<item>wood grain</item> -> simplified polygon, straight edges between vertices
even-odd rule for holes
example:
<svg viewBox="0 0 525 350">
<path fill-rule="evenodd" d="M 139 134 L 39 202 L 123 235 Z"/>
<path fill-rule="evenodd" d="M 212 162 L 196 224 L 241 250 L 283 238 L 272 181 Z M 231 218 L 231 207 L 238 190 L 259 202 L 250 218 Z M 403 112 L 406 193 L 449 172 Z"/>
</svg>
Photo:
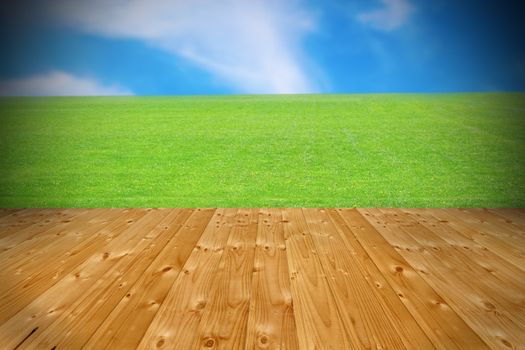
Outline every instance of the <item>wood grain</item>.
<svg viewBox="0 0 525 350">
<path fill-rule="evenodd" d="M 315 349 L 321 345 L 327 349 L 339 349 L 354 348 L 360 346 L 355 341 L 355 337 L 351 334 L 352 330 L 345 327 L 345 323 L 339 312 L 335 298 L 332 292 L 318 255 L 319 253 L 312 239 L 301 209 L 283 209 L 284 228 L 290 275 L 292 296 L 294 301 L 294 313 L 296 320 L 298 339 L 301 349 Z"/>
<path fill-rule="evenodd" d="M 392 244 L 401 247 L 400 252 L 411 265 L 422 271 L 428 271 L 428 274 L 422 273 L 422 277 L 435 289 L 454 311 L 464 319 L 470 327 L 477 331 L 486 343 L 495 348 L 506 349 L 508 344 L 514 346 L 525 343 L 523 324 L 525 314 L 516 299 L 523 300 L 523 296 L 519 293 L 513 296 L 515 290 L 507 291 L 512 286 L 505 286 L 500 283 L 488 272 L 476 267 L 470 260 L 453 248 L 449 249 L 442 249 L 441 239 L 436 237 L 428 230 L 419 225 L 408 224 L 403 212 L 390 210 L 381 210 L 375 217 L 390 229 L 377 226 L 381 234 Z M 518 307 L 517 312 L 512 311 L 512 307 Z M 417 245 L 417 249 L 412 248 Z"/>
<path fill-rule="evenodd" d="M 211 295 L 211 289 L 216 280 L 217 273 L 223 252 L 226 246 L 230 233 L 238 218 L 238 209 L 219 209 L 212 218 L 183 268 L 183 272 L 178 276 L 139 345 L 138 349 L 169 348 L 191 349 L 196 339 L 196 333 L 204 311 L 213 295 Z"/>
<path fill-rule="evenodd" d="M 151 321 L 157 312 L 171 286 L 181 271 L 183 266 L 212 216 L 215 211 L 211 209 L 197 209 L 192 214 L 174 238 L 170 240 L 161 252 L 132 287 L 85 345 L 84 347 L 90 349 L 113 348 L 117 349 L 134 348 L 138 345 Z"/>
<path fill-rule="evenodd" d="M 0 348 L 13 349 L 45 348 L 50 349 L 260 349 L 525 349 L 525 209 L 223 209 L 0 209 Z"/>
<path fill-rule="evenodd" d="M 252 282 L 251 298 L 247 330 L 246 349 L 298 349 L 298 342 L 292 300 L 282 217 L 280 210 L 274 209 L 260 209 Z"/>
<path fill-rule="evenodd" d="M 483 349 L 487 347 L 478 335 L 466 323 L 420 275 L 424 270 L 414 268 L 404 257 L 399 254 L 400 246 L 392 245 L 373 227 L 372 222 L 380 224 L 370 210 L 363 211 L 363 217 L 356 209 L 346 209 L 338 212 L 345 220 L 351 231 L 347 233 L 347 237 L 352 237 L 350 233 L 355 237 L 367 252 L 401 300 L 436 347 L 442 349 L 461 349 L 470 348 Z M 415 245 L 412 249 L 418 249 Z"/>
</svg>

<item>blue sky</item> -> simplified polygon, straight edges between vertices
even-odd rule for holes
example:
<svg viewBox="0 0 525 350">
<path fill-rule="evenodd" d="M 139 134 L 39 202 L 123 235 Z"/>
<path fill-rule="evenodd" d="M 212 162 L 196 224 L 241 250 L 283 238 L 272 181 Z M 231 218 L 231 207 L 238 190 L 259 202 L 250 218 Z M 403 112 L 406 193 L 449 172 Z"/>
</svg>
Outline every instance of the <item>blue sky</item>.
<svg viewBox="0 0 525 350">
<path fill-rule="evenodd" d="M 24 0 L 16 5 L 1 5 L 0 44 L 2 48 L 0 71 L 0 95 L 123 95 L 269 93 L 441 92 L 482 91 L 525 91 L 525 25 L 520 23 L 524 12 L 518 1 L 388 0 L 66 0 L 45 0 L 38 2 Z"/>
</svg>

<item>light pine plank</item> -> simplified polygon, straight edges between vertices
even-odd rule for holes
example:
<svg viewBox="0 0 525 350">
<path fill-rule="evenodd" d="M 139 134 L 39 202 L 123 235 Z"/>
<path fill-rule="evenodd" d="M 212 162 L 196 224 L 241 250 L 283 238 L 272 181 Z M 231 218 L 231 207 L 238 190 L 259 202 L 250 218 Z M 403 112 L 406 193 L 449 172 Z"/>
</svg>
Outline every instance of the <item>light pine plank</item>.
<svg viewBox="0 0 525 350">
<path fill-rule="evenodd" d="M 41 295 L 34 300 L 6 322 L 0 326 L 0 338 L 4 347 L 13 348 L 27 341 L 36 336 L 64 314 L 65 310 L 69 309 L 72 305 L 79 303 L 87 296 L 85 292 L 95 285 L 106 283 L 102 276 L 112 276 L 125 266 L 149 244 L 148 234 L 166 215 L 166 211 L 152 210 L 106 245 L 95 252 L 89 258 Z M 126 224 L 122 222 L 117 223 L 121 226 Z"/>
<path fill-rule="evenodd" d="M 511 209 L 503 208 L 500 208 L 496 209 L 488 209 L 491 211 L 505 218 L 509 222 L 518 226 L 523 229 L 525 229 L 525 208 L 517 208 Z"/>
<path fill-rule="evenodd" d="M 441 221 L 446 223 L 464 236 L 475 241 L 514 265 L 525 272 L 525 252 L 520 247 L 505 240 L 504 237 L 492 235 L 478 229 L 461 218 L 461 215 L 449 210 L 439 209 L 432 209 L 432 215 Z"/>
<path fill-rule="evenodd" d="M 21 210 L 22 209 L 8 208 L 0 208 L 0 218 L 2 218 L 6 216 L 8 216 L 16 212 Z"/>
<path fill-rule="evenodd" d="M 418 271 L 405 260 L 399 253 L 399 246 L 389 244 L 387 240 L 377 231 L 371 223 L 380 224 L 369 210 L 360 210 L 364 215 L 354 209 L 343 209 L 338 212 L 347 224 L 353 235 L 369 255 L 380 271 L 432 342 L 436 348 L 443 349 L 488 349 L 487 345 L 483 341 L 470 327 L 419 274 L 422 270 Z M 411 249 L 417 250 L 419 246 L 413 245 Z"/>
<path fill-rule="evenodd" d="M 25 208 L 24 209 L 20 209 L 10 210 L 9 208 L 7 213 L 2 217 L 0 217 L 0 231 L 5 228 L 17 223 L 28 223 L 26 222 L 34 223 L 34 220 L 46 216 L 46 213 L 56 213 L 57 211 L 63 209 L 54 209 L 32 208 Z"/>
<path fill-rule="evenodd" d="M 339 313 L 336 302 L 328 284 L 326 275 L 323 270 L 316 248 L 308 232 L 308 228 L 301 209 L 286 209 L 282 211 L 288 264 L 291 282 L 291 287 L 297 331 L 299 345 L 301 349 L 315 349 L 319 348 L 332 349 L 338 349 L 359 348 L 360 345 L 345 327 L 344 322 Z"/>
<path fill-rule="evenodd" d="M 472 227 L 477 230 L 501 239 L 525 253 L 525 234 L 524 230 L 511 223 L 495 220 L 494 215 L 485 210 L 477 209 L 457 209 L 449 208 L 443 210 L 451 213 L 461 220 L 467 223 Z"/>
<path fill-rule="evenodd" d="M 357 267 L 353 257 L 345 247 L 343 242 L 337 234 L 332 222 L 326 216 L 325 209 L 302 209 L 309 229 L 306 234 L 310 235 L 317 251 L 323 269 L 345 327 L 350 333 L 354 342 L 359 344 L 359 348 L 382 348 L 401 349 L 405 348 L 402 340 L 396 332 L 390 331 L 393 327 L 388 316 L 383 309 L 382 303 Z"/>
<path fill-rule="evenodd" d="M 239 209 L 236 221 L 229 236 L 228 241 L 216 274 L 215 281 L 211 286 L 209 300 L 203 310 L 194 343 L 195 348 L 240 349 L 245 348 L 250 296 L 251 296 L 251 284 L 253 272 L 253 263 L 257 230 L 258 209 Z M 185 344 L 178 344 L 184 348 Z"/>
<path fill-rule="evenodd" d="M 80 216 L 71 223 L 64 226 L 60 224 L 54 226 L 42 234 L 45 236 L 38 240 L 41 245 L 40 249 L 33 245 L 29 246 L 30 241 L 23 244 L 19 244 L 16 248 L 17 253 L 21 253 L 29 249 L 26 254 L 13 255 L 14 252 L 4 254 L 5 260 L 0 262 L 0 278 L 9 278 L 13 281 L 22 281 L 28 277 L 41 271 L 41 262 L 45 261 L 50 264 L 54 264 L 61 261 L 66 253 L 73 249 L 78 251 L 82 250 L 82 242 L 92 239 L 94 235 L 113 220 L 117 220 L 126 213 L 122 210 L 112 210 L 104 214 L 100 211 L 92 211 L 90 215 Z M 104 215 L 107 221 L 94 223 L 90 221 L 94 215 Z M 0 290 L 4 290 L 4 286 L 0 286 Z"/>
<path fill-rule="evenodd" d="M 104 217 L 108 215 L 107 209 L 94 209 L 81 211 L 74 221 L 63 222 L 53 225 L 43 232 L 36 235 L 30 239 L 25 240 L 7 250 L 0 253 L 0 273 L 6 269 L 18 266 L 15 264 L 24 264 L 28 261 L 33 260 L 37 260 L 50 249 L 61 249 L 63 239 L 74 244 L 74 240 L 77 239 L 77 233 L 81 233 L 85 228 L 92 225 L 96 225 L 100 223 L 100 217 Z"/>
<path fill-rule="evenodd" d="M 116 211 L 107 215 L 108 219 L 116 219 L 114 223 L 106 223 L 86 226 L 79 235 L 72 235 L 73 245 L 67 245 L 63 246 L 57 243 L 50 251 L 43 250 L 37 259 L 31 259 L 13 268 L 7 268 L 1 272 L 1 277 L 6 282 L 0 286 L 0 297 L 4 302 L 0 307 L 0 323 L 5 321 L 58 282 L 100 248 L 107 244 L 108 240 L 123 231 L 122 222 L 133 219 L 139 218 L 145 214 L 140 210 L 131 212 L 127 211 Z"/>
<path fill-rule="evenodd" d="M 181 209 L 23 209 L 7 212 L 0 220 L 0 260 L 0 348 L 94 349 L 105 348 L 168 348 L 289 349 L 329 348 L 487 349 L 522 348 L 525 343 L 525 260 L 523 224 L 524 209 L 223 209 L 217 210 Z"/>
<path fill-rule="evenodd" d="M 448 222 L 444 222 L 431 215 L 434 210 L 422 209 L 404 209 L 402 211 L 408 214 L 405 223 L 419 224 L 431 231 L 434 232 L 436 237 L 442 239 L 436 243 L 440 245 L 445 249 L 452 248 L 462 253 L 486 271 L 493 275 L 498 282 L 506 285 L 510 285 L 520 290 L 525 290 L 525 272 L 494 253 L 486 247 L 481 245 L 472 239 L 464 235 L 448 225 Z"/>
<path fill-rule="evenodd" d="M 451 279 L 456 277 L 461 280 L 468 281 L 468 286 L 478 292 L 480 296 L 485 296 L 488 303 L 493 302 L 499 312 L 505 314 L 516 323 L 525 323 L 525 299 L 521 292 L 524 284 L 519 285 L 502 274 L 494 274 L 492 270 L 488 270 L 475 262 L 475 253 L 464 247 L 451 244 L 433 231 L 411 218 L 408 214 L 398 209 L 382 209 L 384 216 L 391 224 L 395 222 L 395 227 L 401 232 L 409 235 L 419 245 L 427 260 L 436 259 L 441 262 L 440 267 L 442 271 L 448 271 Z M 471 275 L 476 275 L 477 279 L 471 279 Z"/>
<path fill-rule="evenodd" d="M 504 349 L 508 347 L 508 344 L 516 346 L 525 342 L 524 333 L 519 321 L 524 315 L 520 312 L 512 314 L 508 309 L 511 302 L 504 297 L 497 295 L 492 295 L 486 288 L 491 285 L 491 278 L 478 269 L 470 270 L 474 267 L 468 260 L 455 257 L 453 253 L 448 250 L 444 250 L 430 240 L 429 231 L 419 226 L 401 226 L 397 220 L 402 220 L 404 216 L 400 211 L 394 212 L 389 216 L 387 211 L 382 211 L 374 217 L 390 229 L 386 229 L 379 225 L 375 227 L 391 244 L 401 247 L 400 252 L 410 264 L 418 270 L 427 272 L 420 274 L 440 295 L 469 325 L 475 331 L 492 347 Z M 419 249 L 412 249 L 415 245 Z M 476 272 L 482 274 L 477 276 Z"/>
<path fill-rule="evenodd" d="M 299 348 L 291 292 L 281 211 L 275 209 L 260 209 L 254 262 L 250 308 L 247 330 L 246 349 L 274 349 L 291 350 Z"/>
<path fill-rule="evenodd" d="M 475 212 L 477 216 L 482 218 L 480 219 L 489 221 L 495 225 L 499 226 L 500 225 L 507 227 L 514 232 L 522 236 L 525 235 L 525 222 L 525 218 L 517 217 L 516 220 L 512 220 L 505 215 L 505 209 L 490 209 L 482 208 L 484 209 L 474 208 L 469 208 L 469 211 Z"/>
<path fill-rule="evenodd" d="M 366 323 L 369 334 L 370 343 L 376 342 L 375 347 L 392 348 L 396 347 L 411 349 L 431 349 L 435 347 L 428 337 L 401 301 L 399 297 L 358 241 L 335 208 L 328 210 L 318 210 L 318 230 L 329 234 L 336 254 L 344 258 L 343 269 L 348 272 L 344 277 L 349 285 L 348 290 L 356 294 L 355 299 L 359 300 L 360 310 Z M 399 341 L 396 336 L 391 336 L 390 333 L 397 334 L 403 343 L 388 344 L 394 340 Z M 353 308 L 352 304 L 343 304 L 341 308 L 346 309 Z"/>
<path fill-rule="evenodd" d="M 79 215 L 86 212 L 86 210 L 75 209 L 55 210 L 54 209 L 32 210 L 27 209 L 33 214 L 12 221 L 12 222 L 0 228 L 0 252 L 2 253 L 20 244 L 20 243 L 33 238 L 48 231 L 49 229 L 58 225 L 65 226 Z"/>
<path fill-rule="evenodd" d="M 187 209 L 164 210 L 165 215 L 157 225 L 150 229 L 144 239 L 139 245 L 144 245 L 143 249 L 126 262 L 120 263 L 104 275 L 95 284 L 85 291 L 85 297 L 80 301 L 74 303 L 68 308 L 49 326 L 24 343 L 21 348 L 46 348 L 77 349 L 82 347 L 126 294 L 131 286 L 142 276 L 145 271 L 170 240 L 174 237 L 190 215 L 191 211 Z"/>
<path fill-rule="evenodd" d="M 63 209 L 59 210 L 55 209 L 23 209 L 15 212 L 0 219 L 0 242 L 3 242 L 13 234 L 19 235 L 21 231 L 30 226 L 33 226 L 33 232 L 43 231 L 48 228 L 46 226 L 53 226 L 57 221 L 62 220 L 62 216 L 73 215 L 80 210 L 68 209 Z M 6 246 L 6 243 L 0 243 L 2 246 Z M 1 248 L 0 251 L 4 251 Z"/>
<path fill-rule="evenodd" d="M 193 212 L 188 220 L 173 239 L 169 241 L 162 251 L 100 326 L 95 333 L 84 346 L 85 349 L 101 349 L 105 348 L 122 349 L 132 349 L 137 347 L 144 334 L 186 261 L 214 213 L 213 209 L 198 209 Z"/>
<path fill-rule="evenodd" d="M 203 309 L 207 307 L 211 296 L 211 288 L 216 281 L 215 277 L 218 270 L 219 264 L 231 231 L 237 219 L 237 209 L 219 209 L 215 213 L 185 265 L 161 305 L 156 315 L 139 345 L 138 349 L 169 349 L 173 348 L 190 349 L 196 339 L 196 332 L 202 316 Z"/>
</svg>

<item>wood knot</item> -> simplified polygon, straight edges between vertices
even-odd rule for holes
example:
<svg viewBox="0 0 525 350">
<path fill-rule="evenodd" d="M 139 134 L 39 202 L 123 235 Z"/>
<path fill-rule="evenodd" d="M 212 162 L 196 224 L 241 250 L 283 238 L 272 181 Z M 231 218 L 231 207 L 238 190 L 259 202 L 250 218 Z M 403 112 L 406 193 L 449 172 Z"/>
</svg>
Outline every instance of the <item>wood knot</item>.
<svg viewBox="0 0 525 350">
<path fill-rule="evenodd" d="M 485 302 L 483 303 L 486 309 L 489 310 L 494 310 L 496 309 L 495 305 L 491 304 L 493 303 L 487 302 Z"/>
<path fill-rule="evenodd" d="M 106 251 L 103 255 L 103 260 L 106 260 L 109 256 L 110 254 L 107 252 Z"/>
<path fill-rule="evenodd" d="M 505 339 L 501 339 L 501 342 L 507 347 L 512 348 L 512 344 L 508 341 Z"/>
<path fill-rule="evenodd" d="M 159 348 L 163 346 L 165 342 L 165 341 L 164 339 L 160 339 L 157 343 L 156 346 Z"/>
<path fill-rule="evenodd" d="M 164 267 L 162 270 L 162 272 L 166 272 L 171 270 L 173 268 L 170 266 L 166 266 L 168 267 Z"/>
<path fill-rule="evenodd" d="M 215 343 L 215 340 L 212 338 L 206 338 L 204 341 L 204 346 L 209 348 L 214 347 Z"/>
<path fill-rule="evenodd" d="M 197 310 L 199 310 L 203 309 L 206 305 L 206 301 L 200 301 L 198 302 L 197 302 L 196 306 L 195 306 Z"/>
<path fill-rule="evenodd" d="M 395 271 L 400 273 L 403 272 L 403 268 L 400 266 L 396 266 L 395 270 L 397 270 Z"/>
<path fill-rule="evenodd" d="M 266 346 L 267 345 L 269 340 L 268 336 L 263 334 L 259 338 L 259 342 L 262 346 Z"/>
</svg>

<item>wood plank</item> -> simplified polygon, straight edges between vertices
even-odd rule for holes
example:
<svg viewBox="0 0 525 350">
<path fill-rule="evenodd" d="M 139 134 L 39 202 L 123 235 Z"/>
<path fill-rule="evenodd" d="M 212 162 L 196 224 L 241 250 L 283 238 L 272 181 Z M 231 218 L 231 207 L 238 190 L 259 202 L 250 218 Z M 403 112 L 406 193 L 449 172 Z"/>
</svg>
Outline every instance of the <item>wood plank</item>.
<svg viewBox="0 0 525 350">
<path fill-rule="evenodd" d="M 260 209 L 253 272 L 250 308 L 247 330 L 246 349 L 279 349 L 286 350 L 299 348 L 292 301 L 283 225 L 281 212 L 276 209 Z"/>
<path fill-rule="evenodd" d="M 381 348 L 404 349 L 403 341 L 397 332 L 392 331 L 394 327 L 389 316 L 385 311 L 380 298 L 374 293 L 373 288 L 366 280 L 356 264 L 352 255 L 345 247 L 344 243 L 336 231 L 331 220 L 327 217 L 324 209 L 302 209 L 309 229 L 307 234 L 311 236 L 330 287 L 345 327 L 350 333 L 354 342 L 358 344 L 358 348 Z"/>
<path fill-rule="evenodd" d="M 426 227 L 418 221 L 412 219 L 408 214 L 401 210 L 389 210 L 381 209 L 387 218 L 390 212 L 397 218 L 396 225 L 402 232 L 407 233 L 430 255 L 434 256 L 456 276 L 470 282 L 469 286 L 478 290 L 485 295 L 496 300 L 499 312 L 506 310 L 509 315 L 517 311 L 512 318 L 518 323 L 525 322 L 525 298 L 520 294 L 525 285 L 525 279 L 520 281 L 508 275 L 497 273 L 491 269 L 487 270 L 484 266 L 486 261 L 492 264 L 498 264 L 497 256 L 494 260 L 488 260 L 490 256 L 486 255 L 480 259 L 476 259 L 476 254 L 466 245 L 451 244 L 443 238 L 443 234 L 451 240 L 459 238 L 451 232 L 442 230 L 436 235 L 437 227 L 433 230 Z M 473 274 L 478 277 L 472 280 Z M 478 253 L 482 253 L 481 248 Z M 480 261 L 481 265 L 475 261 Z"/>
<path fill-rule="evenodd" d="M 0 228 L 3 228 L 17 222 L 23 222 L 28 216 L 32 219 L 39 213 L 50 209 L 38 208 L 19 208 L 21 209 L 9 210 L 7 211 L 4 216 L 0 217 Z"/>
<path fill-rule="evenodd" d="M 428 337 L 401 301 L 399 297 L 358 241 L 357 241 L 342 218 L 335 209 L 326 210 L 310 209 L 306 211 L 318 214 L 312 217 L 313 222 L 317 215 L 317 227 L 313 231 L 324 232 L 329 235 L 329 242 L 331 243 L 334 255 L 334 266 L 337 259 L 344 259 L 340 270 L 345 272 L 342 278 L 346 280 L 348 292 L 354 294 L 353 298 L 358 302 L 353 304 L 347 303 L 340 307 L 344 309 L 359 307 L 360 317 L 366 325 L 368 341 L 371 347 L 382 348 L 430 349 L 435 347 Z"/>
<path fill-rule="evenodd" d="M 211 287 L 215 281 L 216 273 L 231 230 L 237 218 L 237 209 L 218 209 L 214 215 L 182 270 L 160 307 L 155 317 L 146 332 L 138 348 L 143 349 L 159 348 L 158 349 L 175 348 L 188 349 L 192 346 L 196 336 L 196 330 L 199 324 L 203 311 L 208 305 Z"/>
<path fill-rule="evenodd" d="M 377 230 L 393 245 L 400 247 L 400 252 L 410 264 L 419 271 L 426 271 L 420 274 L 460 316 L 482 337 L 484 341 L 492 347 L 504 349 L 511 346 L 525 343 L 525 334 L 520 321 L 525 315 L 520 312 L 515 313 L 509 312 L 509 307 L 516 304 L 506 298 L 491 294 L 486 288 L 493 288 L 491 277 L 475 267 L 465 256 L 455 256 L 455 252 L 447 249 L 442 249 L 432 240 L 437 240 L 430 232 L 419 225 L 406 225 L 402 226 L 393 218 L 384 213 L 393 212 L 382 210 L 374 217 L 383 224 L 375 225 Z M 404 214 L 396 210 L 392 215 L 403 220 Z M 504 286 L 498 292 L 505 293 Z"/>
<path fill-rule="evenodd" d="M 25 240 L 8 250 L 0 252 L 0 272 L 17 264 L 22 264 L 29 260 L 37 260 L 40 254 L 44 254 L 48 248 L 55 249 L 60 249 L 59 241 L 63 239 L 71 240 L 72 236 L 75 237 L 77 232 L 82 232 L 85 227 L 101 222 L 107 213 L 107 209 L 94 209 L 92 210 L 85 210 L 75 217 L 75 221 L 63 222 L 53 225 L 43 232 L 36 235 L 30 239 Z"/>
<path fill-rule="evenodd" d="M 24 209 L 3 218 L 0 221 L 0 252 L 4 250 L 6 246 L 10 246 L 5 241 L 14 238 L 11 236 L 18 236 L 22 234 L 22 231 L 31 226 L 32 226 L 32 230 L 28 232 L 36 234 L 44 231 L 55 224 L 57 222 L 66 220 L 84 210 L 78 209 L 62 209 L 58 210 L 54 209 Z"/>
<path fill-rule="evenodd" d="M 253 263 L 257 231 L 258 209 L 239 209 L 236 221 L 229 236 L 214 282 L 211 286 L 209 300 L 206 306 L 202 311 L 202 315 L 194 341 L 194 348 L 240 349 L 244 349 L 246 341 L 246 329 L 248 320 L 253 270 Z M 179 343 L 178 346 L 185 348 L 184 344 Z"/>
<path fill-rule="evenodd" d="M 390 245 L 371 223 L 376 218 L 367 210 L 363 210 L 363 215 L 355 209 L 342 209 L 337 211 L 344 220 L 349 230 L 345 232 L 345 236 L 350 239 L 354 236 L 368 254 L 409 311 L 432 342 L 436 348 L 445 349 L 465 349 L 469 348 L 484 349 L 489 348 L 482 340 L 467 324 L 441 297 L 398 252 L 399 247 Z M 418 249 L 414 245 L 412 249 Z"/>
<path fill-rule="evenodd" d="M 116 220 L 104 223 L 86 227 L 80 235 L 74 235 L 72 244 L 63 247 L 58 244 L 44 254 L 40 254 L 38 259 L 33 259 L 12 269 L 7 268 L 0 274 L 5 283 L 0 286 L 0 299 L 4 301 L 0 308 L 0 323 L 6 320 L 27 305 L 73 270 L 99 249 L 108 243 L 108 239 L 116 237 L 128 227 L 132 221 L 140 218 L 146 213 L 142 210 L 120 211 L 111 212 L 107 217 Z M 47 269 L 41 269 L 44 262 Z"/>
<path fill-rule="evenodd" d="M 11 215 L 11 214 L 21 210 L 22 209 L 16 208 L 0 208 L 0 218 Z"/>
<path fill-rule="evenodd" d="M 472 228 L 501 239 L 512 245 L 514 245 L 523 252 L 525 253 L 525 234 L 524 230 L 514 224 L 503 221 L 498 222 L 494 219 L 494 215 L 487 211 L 479 209 L 462 209 L 448 208 L 443 210 L 451 213 L 461 220 L 469 224 Z"/>
<path fill-rule="evenodd" d="M 175 236 L 191 214 L 191 210 L 174 209 L 165 211 L 166 214 L 156 226 L 149 230 L 143 242 L 145 246 L 129 262 L 118 264 L 85 292 L 85 297 L 80 301 L 74 303 L 68 308 L 49 326 L 24 343 L 21 348 L 53 348 L 74 349 L 81 348 L 93 334 L 119 302 L 128 292 L 130 288 L 143 274 L 170 240 Z M 156 301 L 150 302 L 150 306 L 158 305 Z"/>
<path fill-rule="evenodd" d="M 481 218 L 481 220 L 485 220 L 489 221 L 495 225 L 501 225 L 508 228 L 519 235 L 524 236 L 525 234 L 525 222 L 521 222 L 522 218 L 517 215 L 519 217 L 514 221 L 506 217 L 504 214 L 505 210 L 503 209 L 469 208 L 468 210 L 471 212 L 475 212 L 477 216 Z M 525 218 L 522 220 L 525 221 Z"/>
<path fill-rule="evenodd" d="M 47 211 L 40 211 L 38 215 L 30 216 L 24 219 L 20 220 L 19 225 L 8 227 L 1 229 L 2 233 L 6 233 L 6 237 L 0 238 L 0 252 L 2 253 L 16 246 L 25 241 L 33 239 L 33 238 L 45 233 L 54 227 L 58 226 L 67 227 L 67 224 L 83 213 L 87 213 L 87 210 L 71 210 L 57 211 L 51 209 Z M 22 225 L 20 221 L 24 222 Z M 17 234 L 11 234 L 15 232 Z"/>
<path fill-rule="evenodd" d="M 488 272 L 505 285 L 509 284 L 521 290 L 525 290 L 525 272 L 493 252 L 486 247 L 481 245 L 473 239 L 450 227 L 448 221 L 442 221 L 432 215 L 435 210 L 421 209 L 402 209 L 403 212 L 409 214 L 405 223 L 418 223 L 434 233 L 446 243 L 446 245 L 441 242 L 436 242 L 442 246 L 455 248 L 456 250 L 468 255 L 468 258 Z"/>
<path fill-rule="evenodd" d="M 525 229 L 525 209 L 523 208 L 520 209 L 516 208 L 513 209 L 509 208 L 500 208 L 496 209 L 490 208 L 489 211 L 494 213 L 505 218 L 507 222 L 518 226 L 523 229 Z"/>
<path fill-rule="evenodd" d="M 473 240 L 514 265 L 518 268 L 525 271 L 525 252 L 517 246 L 506 241 L 502 237 L 491 235 L 477 229 L 468 223 L 464 221 L 455 213 L 449 210 L 437 209 L 433 209 L 431 214 L 442 222 L 446 222 L 451 227 L 466 237 Z"/>
<path fill-rule="evenodd" d="M 0 217 L 0 246 L 8 249 L 0 253 L 0 348 L 88 348 L 178 348 L 278 349 L 319 348 L 496 349 L 523 348 L 525 343 L 525 240 L 522 222 L 525 210 L 512 209 L 231 209 L 20 209 Z"/>
<path fill-rule="evenodd" d="M 284 226 L 285 239 L 294 307 L 294 314 L 296 322 L 299 345 L 301 349 L 314 349 L 323 347 L 327 349 L 338 349 L 359 348 L 359 344 L 346 328 L 337 308 L 337 304 L 331 291 L 324 272 L 315 246 L 308 232 L 308 228 L 301 209 L 287 209 L 282 211 Z"/>
<path fill-rule="evenodd" d="M 79 303 L 86 297 L 85 291 L 106 281 L 101 276 L 106 276 L 116 278 L 115 274 L 129 263 L 134 257 L 148 246 L 150 241 L 148 234 L 166 215 L 165 210 L 149 210 L 146 215 L 133 224 L 117 237 L 110 240 L 106 246 L 100 248 L 89 258 L 41 295 L 30 303 L 14 316 L 0 326 L 0 337 L 3 341 L 2 345 L 8 348 L 13 348 L 37 336 L 64 313 L 71 305 Z M 42 269 L 54 268 L 46 265 Z M 118 221 L 119 226 L 125 224 Z"/>
<path fill-rule="evenodd" d="M 79 216 L 73 222 L 65 224 L 60 223 L 43 232 L 37 243 L 25 241 L 18 244 L 12 252 L 5 252 L 1 257 L 5 259 L 0 262 L 0 278 L 5 278 L 11 275 L 16 275 L 17 279 L 22 279 L 34 273 L 34 269 L 40 269 L 41 261 L 46 261 L 50 263 L 55 263 L 47 259 L 61 258 L 68 250 L 78 246 L 83 240 L 89 239 L 98 231 L 110 222 L 125 213 L 120 209 L 118 210 L 106 211 L 102 210 L 92 211 Z M 105 221 L 92 222 L 93 216 L 104 215 Z"/>
<path fill-rule="evenodd" d="M 101 349 L 105 348 L 122 349 L 132 349 L 137 347 L 148 327 L 177 277 L 216 210 L 210 209 L 196 209 L 188 220 L 173 239 L 169 241 L 162 251 L 139 279 L 131 288 L 84 346 L 87 349 Z"/>
</svg>

